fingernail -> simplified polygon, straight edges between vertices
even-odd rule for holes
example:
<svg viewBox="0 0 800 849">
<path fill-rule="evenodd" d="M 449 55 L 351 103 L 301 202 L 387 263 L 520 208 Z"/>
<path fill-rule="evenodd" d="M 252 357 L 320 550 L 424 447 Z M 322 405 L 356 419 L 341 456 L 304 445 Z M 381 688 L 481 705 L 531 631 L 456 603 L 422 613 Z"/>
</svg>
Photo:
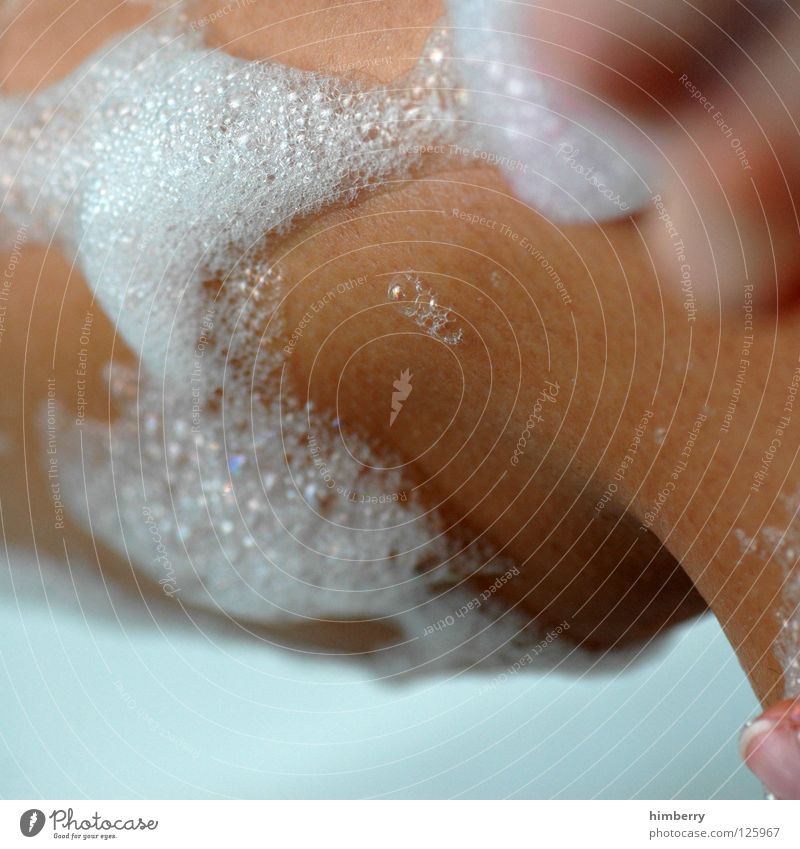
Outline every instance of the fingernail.
<svg viewBox="0 0 800 849">
<path fill-rule="evenodd" d="M 745 763 L 761 781 L 769 792 L 779 799 L 794 800 L 800 799 L 800 703 L 793 701 L 783 701 L 773 706 L 743 729 L 740 739 L 740 752 Z"/>
</svg>

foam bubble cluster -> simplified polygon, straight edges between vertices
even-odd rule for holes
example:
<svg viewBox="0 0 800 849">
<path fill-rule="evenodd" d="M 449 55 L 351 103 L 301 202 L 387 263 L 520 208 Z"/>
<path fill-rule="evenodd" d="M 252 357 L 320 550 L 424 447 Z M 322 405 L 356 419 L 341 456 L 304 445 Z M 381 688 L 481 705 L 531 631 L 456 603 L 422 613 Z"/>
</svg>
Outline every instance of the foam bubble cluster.
<svg viewBox="0 0 800 849">
<path fill-rule="evenodd" d="M 530 78 L 495 98 L 470 90 L 488 60 L 488 82 L 498 93 L 497 40 L 469 28 L 480 4 L 454 5 L 454 23 L 468 27 L 458 36 L 444 28 L 435 31 L 416 70 L 400 85 L 365 89 L 352 83 L 269 63 L 246 62 L 210 48 L 180 20 L 144 26 L 106 46 L 68 78 L 31 98 L 0 98 L 0 183 L 3 218 L 42 241 L 56 239 L 75 256 L 98 301 L 142 362 L 136 371 L 115 368 L 109 374 L 119 414 L 112 428 L 87 422 L 76 428 L 65 410 L 59 437 L 65 491 L 88 527 L 180 600 L 266 623 L 304 618 L 384 618 L 406 624 L 400 655 L 423 662 L 432 654 L 462 665 L 504 648 L 507 657 L 527 626 L 513 614 L 451 616 L 471 596 L 466 581 L 474 572 L 503 574 L 509 567 L 478 544 L 446 536 L 438 519 L 423 512 L 398 472 L 383 472 L 365 445 L 358 464 L 342 444 L 340 425 L 292 402 L 281 380 L 281 269 L 269 259 L 271 238 L 331 204 L 348 202 L 385 180 L 410 175 L 420 163 L 420 150 L 443 143 L 494 151 L 494 161 L 526 160 L 512 181 L 524 199 L 578 218 L 613 213 L 591 185 L 555 163 L 555 146 L 565 125 L 554 119 Z M 428 305 L 425 321 L 456 344 L 445 309 Z M 452 621 L 433 641 L 423 637 L 430 622 Z M 463 46 L 470 61 L 452 59 L 452 43 Z M 529 145 L 537 131 L 546 148 Z M 519 111 L 519 98 L 533 98 Z"/>
<path fill-rule="evenodd" d="M 456 540 L 422 510 L 399 471 L 381 471 L 381 460 L 360 444 L 358 462 L 339 443 L 344 425 L 327 420 L 309 404 L 301 408 L 283 391 L 275 353 L 252 343 L 272 310 L 280 271 L 249 259 L 227 277 L 196 328 L 192 370 L 183 379 L 145 374 L 115 366 L 108 376 L 121 415 L 111 431 L 92 422 L 72 431 L 64 414 L 62 447 L 72 459 L 63 472 L 64 491 L 80 493 L 72 505 L 95 534 L 126 554 L 172 597 L 254 622 L 289 623 L 304 619 L 351 620 L 392 620 L 404 633 L 399 643 L 368 659 L 383 669 L 511 662 L 538 630 L 522 618 L 487 599 L 480 616 L 457 618 L 454 613 L 477 596 L 468 579 L 480 569 L 484 581 L 512 568 L 477 541 Z M 452 626 L 432 636 L 431 623 L 445 620 Z M 346 434 L 350 447 L 359 442 L 356 434 Z"/>
<path fill-rule="evenodd" d="M 525 18 L 532 10 L 524 4 L 497 0 L 451 0 L 449 7 L 458 76 L 464 89 L 464 106 L 471 130 L 466 134 L 473 156 L 480 156 L 498 167 L 521 200 L 543 212 L 551 220 L 568 223 L 624 217 L 645 206 L 652 192 L 648 189 L 649 165 L 642 140 L 632 123 L 586 98 L 569 106 L 556 99 L 552 80 L 530 69 L 536 47 Z"/>
<path fill-rule="evenodd" d="M 333 202 L 346 202 L 387 177 L 407 174 L 416 161 L 399 150 L 400 139 L 421 146 L 436 138 L 453 117 L 441 92 L 449 89 L 441 68 L 435 77 L 421 67 L 402 91 L 370 90 L 276 64 L 246 62 L 204 47 L 199 33 L 151 26 L 121 39 L 65 80 L 32 100 L 1 101 L 2 181 L 8 193 L 2 210 L 15 224 L 33 217 L 39 239 L 57 237 L 78 257 L 87 280 L 130 344 L 155 365 L 162 364 L 171 332 L 197 304 L 180 305 L 181 298 L 204 278 L 225 270 L 236 253 Z"/>
</svg>

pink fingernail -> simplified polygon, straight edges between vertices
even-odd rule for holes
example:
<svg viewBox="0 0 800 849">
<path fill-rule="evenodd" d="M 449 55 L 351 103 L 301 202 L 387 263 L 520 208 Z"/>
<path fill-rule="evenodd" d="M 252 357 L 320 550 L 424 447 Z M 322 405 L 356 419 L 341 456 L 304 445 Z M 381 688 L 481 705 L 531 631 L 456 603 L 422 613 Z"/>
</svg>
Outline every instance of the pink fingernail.
<svg viewBox="0 0 800 849">
<path fill-rule="evenodd" d="M 800 799 L 800 703 L 793 701 L 783 701 L 771 707 L 763 714 L 744 728 L 740 740 L 740 752 L 746 764 L 762 782 L 769 792 L 779 799 Z"/>
</svg>

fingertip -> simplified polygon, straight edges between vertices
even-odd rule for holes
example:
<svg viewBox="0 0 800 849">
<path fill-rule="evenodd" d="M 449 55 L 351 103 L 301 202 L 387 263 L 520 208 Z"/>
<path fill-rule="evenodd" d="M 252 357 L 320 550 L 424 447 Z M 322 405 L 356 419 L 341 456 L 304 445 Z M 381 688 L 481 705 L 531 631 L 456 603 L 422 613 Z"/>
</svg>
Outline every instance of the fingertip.
<svg viewBox="0 0 800 849">
<path fill-rule="evenodd" d="M 778 799 L 789 800 L 800 800 L 800 702 L 787 700 L 774 705 L 754 721 L 745 726 L 740 737 L 740 751 L 745 764 L 761 781 L 767 790 Z"/>
</svg>

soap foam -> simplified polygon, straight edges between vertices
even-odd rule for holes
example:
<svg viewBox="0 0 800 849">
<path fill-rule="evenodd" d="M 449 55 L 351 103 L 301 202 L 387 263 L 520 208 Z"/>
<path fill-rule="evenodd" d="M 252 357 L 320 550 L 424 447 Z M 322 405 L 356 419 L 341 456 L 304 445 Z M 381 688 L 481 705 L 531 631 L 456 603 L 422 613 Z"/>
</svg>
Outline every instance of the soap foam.
<svg viewBox="0 0 800 849">
<path fill-rule="evenodd" d="M 463 102 L 469 128 L 464 138 L 476 154 L 495 164 L 503 173 L 517 196 L 555 222 L 574 223 L 623 217 L 645 207 L 652 192 L 647 183 L 651 167 L 645 152 L 646 141 L 633 124 L 607 108 L 583 99 L 579 108 L 568 111 L 554 97 L 554 81 L 530 69 L 536 40 L 526 37 L 526 17 L 532 11 L 524 4 L 502 0 L 451 0 L 449 4 L 450 24 L 453 30 L 453 62 L 464 93 Z"/>
<path fill-rule="evenodd" d="M 786 698 L 800 698 L 800 572 L 797 567 L 800 560 L 800 536 L 793 523 L 797 521 L 793 513 L 799 499 L 795 498 L 782 498 L 783 505 L 792 517 L 792 521 L 782 527 L 774 524 L 763 525 L 754 536 L 749 536 L 741 529 L 736 529 L 735 534 L 743 553 L 756 555 L 762 563 L 780 570 L 783 587 L 782 592 L 783 602 L 778 612 L 779 630 L 773 649 L 774 653 L 784 672 L 784 694 Z"/>
<path fill-rule="evenodd" d="M 470 28 L 483 3 L 454 4 L 455 35 L 442 28 L 433 34 L 419 65 L 401 85 L 366 90 L 350 82 L 267 63 L 247 62 L 206 47 L 181 17 L 147 25 L 114 41 L 61 82 L 30 98 L 0 98 L 0 180 L 4 221 L 45 242 L 55 237 L 75 257 L 97 299 L 140 359 L 140 369 L 114 368 L 109 375 L 119 416 L 111 428 L 88 422 L 74 427 L 67 406 L 62 411 L 58 443 L 65 497 L 86 526 L 179 600 L 259 622 L 283 622 L 306 618 L 392 619 L 406 630 L 395 653 L 406 666 L 438 659 L 459 667 L 488 658 L 507 663 L 537 631 L 527 620 L 490 602 L 433 640 L 423 638 L 427 627 L 470 601 L 469 576 L 505 574 L 510 566 L 477 541 L 458 540 L 416 502 L 400 472 L 385 472 L 365 444 L 358 448 L 359 464 L 343 446 L 339 423 L 324 420 L 312 407 L 300 407 L 287 395 L 278 340 L 284 328 L 280 299 L 288 283 L 269 250 L 271 238 L 333 203 L 348 203 L 385 180 L 412 175 L 428 147 L 456 143 L 492 151 L 497 163 L 531 159 L 510 181 L 524 200 L 578 219 L 613 213 L 593 186 L 553 162 L 566 123 L 553 119 L 536 82 L 528 78 L 502 93 L 496 64 L 502 41 Z M 491 93 L 468 91 L 483 75 L 482 60 L 488 60 Z M 536 128 L 543 128 L 546 147 L 528 152 Z M 452 43 L 463 48 L 468 62 L 451 58 Z"/>
</svg>

